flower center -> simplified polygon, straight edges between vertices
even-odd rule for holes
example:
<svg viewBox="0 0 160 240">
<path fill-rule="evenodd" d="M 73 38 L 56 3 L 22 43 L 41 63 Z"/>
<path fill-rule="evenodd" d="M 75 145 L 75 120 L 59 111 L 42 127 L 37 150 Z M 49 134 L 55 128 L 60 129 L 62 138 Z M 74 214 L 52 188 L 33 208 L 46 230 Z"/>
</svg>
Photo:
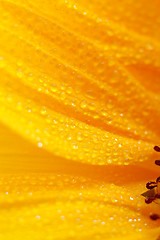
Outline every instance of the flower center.
<svg viewBox="0 0 160 240">
<path fill-rule="evenodd" d="M 148 192 L 148 195 L 146 196 L 145 203 L 148 204 L 149 204 L 158 199 L 160 199 L 160 177 L 159 177 L 155 180 L 157 181 L 150 181 L 146 184 L 146 188 L 153 191 Z M 160 215 L 156 214 L 151 214 L 150 217 L 153 221 L 154 220 L 160 219 Z M 154 148 L 155 151 L 160 152 L 160 147 L 156 146 Z M 155 160 L 155 164 L 159 166 L 160 166 L 160 160 Z"/>
</svg>

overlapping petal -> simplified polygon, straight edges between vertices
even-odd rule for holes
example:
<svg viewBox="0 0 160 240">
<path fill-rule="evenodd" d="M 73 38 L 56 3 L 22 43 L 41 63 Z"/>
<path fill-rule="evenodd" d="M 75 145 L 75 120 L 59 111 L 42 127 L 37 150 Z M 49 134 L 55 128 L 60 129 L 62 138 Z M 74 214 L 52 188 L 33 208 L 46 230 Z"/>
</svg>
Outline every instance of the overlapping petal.
<svg viewBox="0 0 160 240">
<path fill-rule="evenodd" d="M 149 178 L 158 174 L 155 171 L 147 170 L 137 166 L 133 167 L 128 166 L 124 167 L 120 166 L 91 166 L 59 159 L 40 148 L 37 152 L 37 148 L 30 143 L 26 142 L 20 137 L 7 128 L 1 125 L 1 135 L 3 139 L 1 143 L 1 155 L 0 162 L 1 166 L 0 175 L 0 190 L 1 194 L 0 205 L 0 228 L 1 238 L 5 240 L 12 239 L 77 239 L 95 239 L 99 238 L 110 239 L 147 239 L 156 239 L 159 233 L 159 222 L 154 222 L 149 219 L 149 213 L 159 211 L 159 206 L 155 204 L 149 207 L 144 204 L 144 200 L 140 194 L 144 189 L 145 181 Z"/>
<path fill-rule="evenodd" d="M 37 1 L 33 3 L 24 1 L 1 1 L 1 22 L 0 31 L 2 36 L 0 42 L 1 50 L 1 82 L 0 86 L 1 120 L 20 133 L 34 142 L 57 155 L 66 158 L 94 164 L 106 164 L 110 163 L 127 164 L 147 159 L 153 146 L 159 139 L 159 122 L 160 118 L 158 88 L 157 81 L 153 82 L 150 78 L 154 72 L 154 78 L 158 80 L 159 72 L 159 44 L 156 38 L 149 36 L 149 31 L 143 36 L 138 33 L 131 34 L 134 29 L 128 31 L 122 23 L 119 27 L 113 17 L 110 23 L 102 13 L 102 21 L 97 21 L 98 8 L 94 15 L 92 9 L 87 12 L 81 10 L 86 8 L 83 1 L 79 8 L 71 2 L 65 1 L 49 2 Z M 157 12 L 153 12 L 152 20 L 157 24 Z M 108 35 L 108 28 L 112 28 L 112 34 Z M 97 7 L 97 2 L 93 2 L 92 6 Z M 146 28 L 145 20 L 141 23 Z M 123 47 L 124 54 L 119 53 Z M 100 4 L 102 10 L 104 6 Z M 130 53 L 130 47 L 133 53 Z"/>
<path fill-rule="evenodd" d="M 153 146 L 159 142 L 160 130 L 160 99 L 159 95 L 160 59 L 159 0 L 152 2 L 141 0 L 137 2 L 132 0 L 114 1 L 81 0 L 77 1 L 62 0 L 54 1 L 44 0 L 27 1 L 19 0 L 0 0 L 0 121 L 9 127 L 0 126 L 1 137 L 0 152 L 0 191 L 1 195 L 0 204 L 1 218 L 0 235 L 3 240 L 12 239 L 83 239 L 156 239 L 160 232 L 159 223 L 149 220 L 149 213 L 159 211 L 159 206 L 153 204 L 149 207 L 144 205 L 144 200 L 140 195 L 144 190 L 145 182 L 158 176 L 158 170 L 152 165 L 157 155 L 153 155 Z"/>
</svg>

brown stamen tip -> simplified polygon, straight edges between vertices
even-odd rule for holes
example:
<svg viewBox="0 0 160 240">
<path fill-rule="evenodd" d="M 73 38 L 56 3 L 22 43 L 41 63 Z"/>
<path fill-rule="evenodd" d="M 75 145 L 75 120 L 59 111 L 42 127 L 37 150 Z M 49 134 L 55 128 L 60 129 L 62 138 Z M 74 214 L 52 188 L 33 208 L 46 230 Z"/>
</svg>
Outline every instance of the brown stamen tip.
<svg viewBox="0 0 160 240">
<path fill-rule="evenodd" d="M 160 166 L 160 160 L 155 160 L 155 164 L 159 166 Z"/>
<path fill-rule="evenodd" d="M 159 193 L 155 195 L 155 198 L 160 199 L 160 193 Z"/>
<path fill-rule="evenodd" d="M 152 189 L 156 187 L 157 186 L 155 182 L 151 182 L 151 181 L 147 183 L 146 186 L 147 189 Z"/>
<path fill-rule="evenodd" d="M 160 215 L 156 214 L 150 214 L 150 218 L 153 220 L 156 220 L 160 218 Z"/>
<path fill-rule="evenodd" d="M 156 179 L 156 183 L 160 182 L 160 176 Z"/>
<path fill-rule="evenodd" d="M 145 201 L 146 204 L 148 204 L 152 203 L 154 199 L 152 198 L 146 198 Z"/>
<path fill-rule="evenodd" d="M 154 148 L 155 151 L 160 152 L 160 147 L 156 146 Z"/>
</svg>

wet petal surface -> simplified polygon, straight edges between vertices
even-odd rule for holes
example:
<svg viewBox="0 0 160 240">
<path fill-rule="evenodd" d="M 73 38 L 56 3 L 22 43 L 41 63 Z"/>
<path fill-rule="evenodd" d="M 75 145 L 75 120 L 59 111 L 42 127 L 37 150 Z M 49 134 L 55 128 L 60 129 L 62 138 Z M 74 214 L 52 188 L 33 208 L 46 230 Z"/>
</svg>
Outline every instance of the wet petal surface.
<svg viewBox="0 0 160 240">
<path fill-rule="evenodd" d="M 144 199 L 141 195 L 145 190 L 145 184 L 150 180 L 155 180 L 160 171 L 154 165 L 154 160 L 158 158 L 158 154 L 153 152 L 153 146 L 159 144 L 160 130 L 160 89 L 159 85 L 160 69 L 160 36 L 159 23 L 160 5 L 158 0 L 152 2 L 141 0 L 139 2 L 123 0 L 120 5 L 118 0 L 111 1 L 61 0 L 56 1 L 42 0 L 29 1 L 19 0 L 0 0 L 0 119 L 1 123 L 0 128 L 1 137 L 0 144 L 0 213 L 0 237 L 4 240 L 17 239 L 49 240 L 64 239 L 142 239 L 156 239 L 160 233 L 159 222 L 151 221 L 149 217 L 149 213 L 159 213 L 159 206 L 153 203 L 149 206 L 144 204 Z"/>
</svg>

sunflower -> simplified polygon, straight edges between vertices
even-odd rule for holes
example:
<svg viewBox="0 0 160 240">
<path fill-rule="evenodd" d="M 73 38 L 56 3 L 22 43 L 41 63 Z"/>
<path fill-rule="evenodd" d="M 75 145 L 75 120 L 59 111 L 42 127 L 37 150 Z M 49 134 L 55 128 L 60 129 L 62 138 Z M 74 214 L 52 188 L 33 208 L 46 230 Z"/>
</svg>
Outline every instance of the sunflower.
<svg viewBox="0 0 160 240">
<path fill-rule="evenodd" d="M 0 0 L 0 131 L 1 135 L 0 156 L 0 239 L 5 240 L 57 240 L 100 239 L 145 240 L 156 239 L 160 234 L 160 228 L 159 221 L 152 221 L 149 214 L 159 214 L 159 204 L 146 204 L 141 194 L 146 191 L 145 184 L 157 178 L 159 170 L 153 161 L 158 160 L 158 154 L 153 150 L 154 146 L 159 144 L 160 130 L 160 42 L 160 5 L 159 0 L 149 1 L 119 0 L 59 0 L 55 1 L 43 0 Z M 158 189 L 158 182 L 147 184 L 148 188 Z M 143 195 L 148 199 L 148 193 Z"/>
</svg>

